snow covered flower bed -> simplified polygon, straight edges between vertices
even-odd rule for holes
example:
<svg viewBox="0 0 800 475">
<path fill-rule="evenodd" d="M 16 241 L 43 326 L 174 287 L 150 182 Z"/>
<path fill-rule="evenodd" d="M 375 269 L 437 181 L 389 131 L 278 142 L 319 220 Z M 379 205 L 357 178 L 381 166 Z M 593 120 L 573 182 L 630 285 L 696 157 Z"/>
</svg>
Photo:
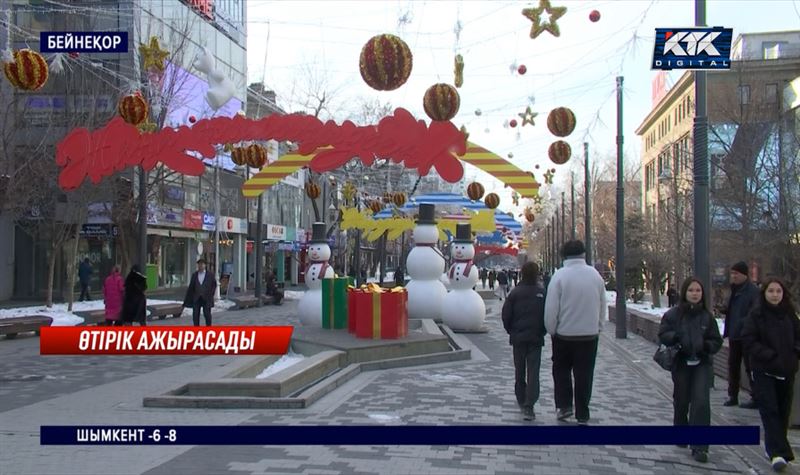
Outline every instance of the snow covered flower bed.
<svg viewBox="0 0 800 475">
<path fill-rule="evenodd" d="M 263 379 L 267 377 L 291 366 L 303 360 L 305 356 L 295 353 L 290 350 L 289 352 L 263 370 L 260 374 L 256 376 L 256 379 Z"/>
</svg>

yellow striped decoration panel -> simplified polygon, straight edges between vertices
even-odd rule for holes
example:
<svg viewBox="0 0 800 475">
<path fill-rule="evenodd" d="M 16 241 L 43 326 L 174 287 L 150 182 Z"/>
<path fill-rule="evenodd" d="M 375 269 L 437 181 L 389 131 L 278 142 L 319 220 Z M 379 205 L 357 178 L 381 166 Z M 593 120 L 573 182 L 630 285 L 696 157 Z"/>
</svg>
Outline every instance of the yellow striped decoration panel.
<svg viewBox="0 0 800 475">
<path fill-rule="evenodd" d="M 538 196 L 538 191 L 540 186 L 529 172 L 525 172 L 506 160 L 484 148 L 468 141 L 467 153 L 462 156 L 457 156 L 457 158 L 478 168 L 490 174 L 519 193 L 524 198 L 533 198 Z"/>
<path fill-rule="evenodd" d="M 283 156 L 276 161 L 266 166 L 243 184 L 242 191 L 243 195 L 247 198 L 256 198 L 270 187 L 305 166 L 316 156 L 318 150 L 308 155 L 288 154 Z"/>
</svg>

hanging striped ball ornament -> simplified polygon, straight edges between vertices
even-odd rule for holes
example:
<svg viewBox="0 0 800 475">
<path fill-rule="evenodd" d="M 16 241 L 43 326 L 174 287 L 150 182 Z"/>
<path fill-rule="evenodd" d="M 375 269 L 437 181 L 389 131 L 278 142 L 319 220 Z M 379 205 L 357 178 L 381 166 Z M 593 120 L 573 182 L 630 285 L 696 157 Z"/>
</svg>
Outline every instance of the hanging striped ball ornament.
<svg viewBox="0 0 800 475">
<path fill-rule="evenodd" d="M 13 61 L 5 62 L 4 67 L 5 76 L 14 87 L 29 91 L 35 91 L 41 88 L 46 83 L 49 73 L 49 67 L 43 56 L 37 52 L 26 48 L 14 51 L 13 56 Z"/>
<path fill-rule="evenodd" d="M 392 198 L 392 201 L 398 208 L 403 206 L 406 202 L 406 194 L 402 192 L 395 192 Z"/>
<path fill-rule="evenodd" d="M 553 142 L 549 147 L 548 151 L 548 155 L 551 161 L 556 164 L 559 165 L 566 163 L 570 159 L 571 155 L 571 147 L 567 142 L 558 140 L 560 141 Z"/>
<path fill-rule="evenodd" d="M 369 204 L 369 208 L 372 210 L 373 214 L 377 214 L 378 213 L 383 209 L 383 203 L 379 200 L 372 200 Z"/>
<path fill-rule="evenodd" d="M 308 197 L 312 199 L 312 200 L 316 199 L 320 196 L 321 190 L 318 184 L 312 181 L 308 181 L 305 186 L 305 191 Z"/>
<path fill-rule="evenodd" d="M 558 107 L 550 112 L 547 119 L 547 126 L 551 133 L 559 137 L 565 137 L 571 134 L 574 130 L 576 125 L 576 121 L 574 113 L 569 109 L 565 107 Z"/>
<path fill-rule="evenodd" d="M 532 210 L 528 209 L 526 209 L 525 213 L 525 217 L 527 221 L 531 223 L 534 222 L 535 218 L 535 216 Z"/>
<path fill-rule="evenodd" d="M 266 164 L 267 158 L 267 152 L 266 147 L 260 144 L 251 144 L 247 149 L 247 163 L 250 167 L 260 169 Z"/>
<path fill-rule="evenodd" d="M 362 78 L 372 88 L 381 91 L 389 91 L 397 89 L 403 85 L 408 79 L 412 70 L 413 60 L 412 54 L 407 44 L 399 37 L 389 34 L 382 34 L 372 37 L 362 48 L 359 63 L 359 67 Z"/>
<path fill-rule="evenodd" d="M 500 202 L 500 199 L 498 195 L 494 193 L 490 193 L 488 194 L 487 194 L 484 200 L 486 207 L 490 209 L 494 209 L 498 207 Z"/>
<path fill-rule="evenodd" d="M 138 125 L 146 120 L 149 112 L 148 104 L 142 96 L 140 92 L 136 92 L 122 97 L 118 104 L 118 112 L 125 122 L 134 125 Z"/>
<path fill-rule="evenodd" d="M 423 106 L 426 113 L 433 121 L 447 121 L 455 117 L 460 107 L 460 97 L 458 92 L 455 87 L 441 82 L 430 87 L 425 93 L 423 99 Z"/>
<path fill-rule="evenodd" d="M 468 185 L 467 190 L 467 194 L 471 201 L 475 201 L 479 200 L 484 196 L 485 190 L 482 184 L 478 182 L 473 182 Z"/>
<path fill-rule="evenodd" d="M 242 166 L 246 164 L 247 160 L 246 153 L 246 149 L 243 147 L 233 147 L 231 154 L 231 158 L 234 164 L 238 166 Z"/>
</svg>

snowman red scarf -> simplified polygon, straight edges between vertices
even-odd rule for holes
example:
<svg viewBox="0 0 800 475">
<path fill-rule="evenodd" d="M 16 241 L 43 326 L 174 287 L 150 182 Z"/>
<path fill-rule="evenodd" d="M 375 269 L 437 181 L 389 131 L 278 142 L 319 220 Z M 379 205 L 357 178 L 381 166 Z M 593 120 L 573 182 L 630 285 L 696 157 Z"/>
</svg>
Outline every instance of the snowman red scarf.
<svg viewBox="0 0 800 475">
<path fill-rule="evenodd" d="M 307 265 L 305 269 L 305 275 L 308 276 L 310 269 L 312 265 L 321 264 L 320 272 L 317 277 L 321 280 L 321 279 L 325 278 L 325 274 L 329 266 L 330 266 L 328 261 L 324 261 L 320 262 L 318 260 Z"/>
<path fill-rule="evenodd" d="M 455 270 L 457 264 L 462 263 L 466 264 L 463 272 L 463 276 L 468 277 L 471 269 L 473 266 L 473 260 L 469 259 L 470 260 L 455 260 L 453 264 L 450 269 L 449 276 L 450 279 L 454 278 Z"/>
</svg>

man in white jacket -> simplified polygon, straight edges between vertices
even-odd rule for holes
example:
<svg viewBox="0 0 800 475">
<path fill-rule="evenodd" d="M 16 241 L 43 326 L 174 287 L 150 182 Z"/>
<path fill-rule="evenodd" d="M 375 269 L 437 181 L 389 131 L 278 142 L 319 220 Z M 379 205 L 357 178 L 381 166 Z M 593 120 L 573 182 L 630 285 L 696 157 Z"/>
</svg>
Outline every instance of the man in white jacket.
<svg viewBox="0 0 800 475">
<path fill-rule="evenodd" d="M 579 424 L 587 424 L 590 417 L 589 405 L 591 397 L 594 370 L 599 335 L 607 310 L 604 281 L 598 272 L 585 262 L 585 246 L 580 240 L 566 242 L 562 248 L 563 267 L 556 271 L 549 283 L 545 308 L 545 326 L 552 339 L 554 392 L 558 420 L 563 421 L 575 415 Z M 575 409 L 573 413 L 573 392 Z"/>
</svg>

